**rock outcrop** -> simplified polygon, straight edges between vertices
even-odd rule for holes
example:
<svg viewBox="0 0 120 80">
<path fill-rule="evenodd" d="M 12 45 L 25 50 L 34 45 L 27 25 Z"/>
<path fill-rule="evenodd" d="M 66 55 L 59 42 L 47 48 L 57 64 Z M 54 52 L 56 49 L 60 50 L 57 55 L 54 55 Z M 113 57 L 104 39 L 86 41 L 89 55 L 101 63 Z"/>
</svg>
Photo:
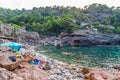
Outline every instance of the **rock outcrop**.
<svg viewBox="0 0 120 80">
<path fill-rule="evenodd" d="M 16 29 L 14 28 L 12 24 L 0 24 L 0 36 L 9 37 L 13 38 L 16 40 L 14 41 L 20 42 L 25 44 L 26 43 L 32 44 L 33 43 L 40 40 L 39 34 L 36 32 L 30 32 L 26 31 L 24 27 Z M 2 42 L 1 40 L 0 42 Z"/>
<path fill-rule="evenodd" d="M 8 37 L 12 36 L 13 32 L 13 28 L 14 29 L 12 25 L 13 24 L 0 24 L 0 35 Z"/>
<path fill-rule="evenodd" d="M 17 69 L 13 72 L 15 73 L 20 77 L 21 77 L 25 80 L 32 80 L 30 79 L 37 80 L 48 80 L 48 76 L 47 76 L 46 72 L 42 71 L 44 70 L 39 69 L 35 66 L 31 66 L 28 65 L 24 66 L 23 68 L 23 65 L 21 69 Z"/>
<path fill-rule="evenodd" d="M 86 73 L 84 79 L 87 80 L 120 80 L 120 75 L 118 73 L 114 73 L 105 69 L 89 69 L 88 73 Z"/>
<path fill-rule="evenodd" d="M 120 36 L 118 35 L 113 35 L 99 34 L 87 34 L 83 33 L 85 34 L 80 35 L 82 34 L 72 34 L 66 35 L 62 37 L 62 43 L 63 45 L 74 46 L 86 46 L 101 45 L 109 45 L 120 44 Z"/>
<path fill-rule="evenodd" d="M 22 60 L 20 59 L 19 61 L 19 58 L 16 62 L 12 62 L 8 57 L 8 54 L 11 54 L 9 53 L 4 54 L 6 53 L 1 53 L 5 55 L 1 56 L 0 57 L 0 80 L 32 80 L 30 79 L 37 80 L 48 80 L 48 77 L 46 72 L 41 69 L 37 68 L 39 67 L 35 65 L 30 65 L 29 62 L 23 59 Z"/>
<path fill-rule="evenodd" d="M 24 79 L 18 76 L 14 73 L 3 68 L 0 68 L 0 80 L 24 80 Z"/>
</svg>

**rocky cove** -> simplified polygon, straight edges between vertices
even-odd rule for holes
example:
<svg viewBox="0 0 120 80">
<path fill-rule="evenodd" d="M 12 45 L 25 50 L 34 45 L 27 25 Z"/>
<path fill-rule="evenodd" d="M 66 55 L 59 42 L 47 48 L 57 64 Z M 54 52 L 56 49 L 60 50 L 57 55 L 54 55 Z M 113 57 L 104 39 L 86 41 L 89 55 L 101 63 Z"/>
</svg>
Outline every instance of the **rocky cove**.
<svg viewBox="0 0 120 80">
<path fill-rule="evenodd" d="M 115 67 L 110 69 L 104 68 L 95 68 L 79 67 L 75 66 L 77 65 L 71 64 L 71 65 L 57 60 L 41 54 L 35 51 L 34 52 L 34 48 L 36 47 L 32 46 L 31 47 L 32 52 L 38 56 L 43 60 L 45 61 L 49 61 L 51 65 L 51 69 L 49 70 L 42 70 L 37 67 L 39 66 L 34 65 L 30 65 L 25 61 L 20 61 L 13 63 L 12 63 L 7 59 L 8 53 L 7 54 L 5 57 L 5 53 L 0 53 L 2 55 L 0 59 L 1 59 L 0 62 L 0 77 L 1 75 L 0 79 L 3 80 L 31 80 L 29 79 L 38 80 L 107 80 L 105 79 L 109 80 L 116 79 L 116 80 L 120 80 L 120 76 L 119 71 L 118 73 L 120 67 L 118 66 L 113 66 Z"/>
<path fill-rule="evenodd" d="M 36 32 L 30 32 L 26 31 L 24 27 L 19 29 L 13 29 L 15 28 L 11 25 L 13 24 L 0 24 L 0 35 L 4 37 L 9 37 L 14 38 L 11 40 L 25 44 L 36 45 L 56 45 L 58 44 L 64 46 L 87 46 L 102 45 L 113 45 L 120 44 L 120 35 L 114 34 L 105 34 L 93 32 L 89 30 L 83 29 L 78 30 L 71 34 L 61 33 L 62 34 L 57 37 L 55 36 L 38 36 L 40 35 Z M 0 37 L 1 42 L 6 41 L 5 39 L 1 37 L 1 39 Z"/>
<path fill-rule="evenodd" d="M 15 67 L 16 70 L 14 71 L 9 71 L 9 69 L 5 67 L 2 66 L 4 65 L 0 65 L 1 66 L 0 71 L 1 71 L 0 74 L 1 75 L 0 79 L 3 80 L 9 80 L 7 79 L 14 80 L 22 80 L 26 79 L 32 76 L 27 76 L 30 74 L 26 74 L 29 73 L 34 72 L 36 75 L 38 77 L 33 79 L 36 80 L 107 80 L 111 80 L 113 79 L 120 80 L 120 76 L 119 71 L 120 70 L 119 63 L 115 64 L 117 65 L 109 64 L 107 64 L 111 66 L 109 69 L 107 68 L 104 69 L 104 67 L 100 68 L 93 68 L 95 67 L 90 68 L 89 66 L 83 66 L 79 67 L 73 64 L 69 65 L 71 64 L 61 62 L 55 59 L 48 55 L 52 55 L 52 51 L 51 53 L 48 53 L 45 51 L 40 50 L 36 52 L 34 49 L 33 45 L 42 47 L 43 49 L 48 50 L 46 49 L 51 49 L 50 47 L 46 48 L 43 48 L 49 45 L 55 45 L 56 40 L 57 41 L 57 45 L 67 46 L 89 46 L 89 47 L 97 45 L 113 45 L 120 44 L 120 40 L 119 35 L 113 34 L 115 35 L 111 35 L 96 33 L 91 32 L 88 30 L 79 30 L 80 33 L 64 34 L 62 34 L 58 37 L 48 37 L 42 38 L 38 33 L 34 32 L 28 32 L 24 29 L 22 29 L 12 32 L 13 28 L 13 26 L 9 24 L 2 24 L 0 30 L 1 36 L 10 37 L 14 37 L 17 43 L 18 42 L 19 42 L 26 46 L 27 45 L 31 45 L 31 49 L 36 55 L 40 56 L 43 60 L 51 62 L 52 68 L 51 70 L 44 71 L 40 71 L 37 69 L 36 68 L 38 67 L 32 67 L 25 63 L 20 63 L 23 68 L 24 66 L 24 68 L 20 70 Z M 0 43 L 11 41 L 2 38 L 1 39 Z M 69 53 L 68 54 L 65 50 L 64 52 L 64 56 L 69 56 Z M 119 62 L 119 58 L 116 53 L 117 59 L 118 63 Z M 88 50 L 92 48 L 88 48 L 84 50 L 86 51 L 90 51 Z M 25 71 L 26 73 L 21 73 L 21 71 Z M 95 57 L 94 53 L 93 56 L 89 58 L 91 58 Z M 60 52 L 60 51 L 61 50 L 57 49 L 58 52 Z M 116 54 L 113 52 L 111 52 L 111 54 Z M 112 50 L 111 48 L 107 51 Z M 54 57 L 57 56 L 55 53 Z M 111 56 L 107 56 L 106 59 L 109 57 Z M 35 73 L 38 71 L 39 74 Z M 42 54 L 43 52 L 47 54 Z M 83 57 L 84 54 L 80 56 Z M 101 47 L 98 49 L 101 50 Z M 115 47 L 115 49 L 117 48 L 119 47 Z M 52 46 L 55 48 L 57 47 Z M 71 50 L 71 47 L 70 49 L 67 50 Z M 71 59 L 69 57 L 67 58 Z M 27 79 L 29 80 L 31 78 Z M 65 57 L 60 57 L 63 58 Z M 76 47 L 72 47 L 74 48 Z M 80 49 L 82 49 L 81 47 Z M 108 53 L 110 52 L 106 52 Z M 2 54 L 1 52 L 0 54 Z M 58 54 L 60 53 L 56 53 Z M 94 48 L 93 49 L 94 51 Z M 90 56 L 90 53 L 89 54 Z M 29 71 L 31 72 L 28 72 Z M 13 75 L 10 75 L 11 74 Z M 26 76 L 23 76 L 24 75 Z"/>
</svg>

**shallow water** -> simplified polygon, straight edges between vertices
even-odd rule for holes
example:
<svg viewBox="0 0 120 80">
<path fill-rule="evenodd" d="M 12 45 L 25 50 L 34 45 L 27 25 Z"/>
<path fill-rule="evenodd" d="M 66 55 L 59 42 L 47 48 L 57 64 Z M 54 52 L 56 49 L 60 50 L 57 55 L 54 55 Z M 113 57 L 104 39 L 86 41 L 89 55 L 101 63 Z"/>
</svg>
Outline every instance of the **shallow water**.
<svg viewBox="0 0 120 80">
<path fill-rule="evenodd" d="M 64 61 L 71 64 L 73 63 L 79 66 L 94 67 L 110 67 L 117 64 L 120 64 L 120 45 L 111 45 L 107 46 L 97 46 L 81 47 L 67 47 L 57 48 L 53 46 L 46 46 L 38 47 L 37 50 L 41 53 L 39 54 L 44 54 L 52 58 L 58 59 L 59 60 Z M 44 51 L 46 52 L 41 52 Z"/>
</svg>

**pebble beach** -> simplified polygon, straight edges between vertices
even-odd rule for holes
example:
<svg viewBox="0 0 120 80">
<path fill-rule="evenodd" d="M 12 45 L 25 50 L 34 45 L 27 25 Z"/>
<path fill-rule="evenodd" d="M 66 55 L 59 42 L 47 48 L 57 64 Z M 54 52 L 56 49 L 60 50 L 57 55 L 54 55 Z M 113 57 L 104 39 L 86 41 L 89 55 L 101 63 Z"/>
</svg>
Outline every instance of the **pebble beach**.
<svg viewBox="0 0 120 80">
<path fill-rule="evenodd" d="M 46 71 L 48 75 L 49 80 L 84 80 L 83 77 L 84 75 L 83 74 L 79 72 L 79 68 L 78 68 L 74 65 L 70 65 L 66 63 L 60 61 L 50 58 L 47 56 L 43 55 L 38 52 L 36 52 L 34 48 L 36 47 L 34 46 L 31 47 L 32 52 L 36 54 L 36 56 L 39 56 L 42 60 L 47 61 L 51 64 L 51 70 L 46 70 Z"/>
</svg>

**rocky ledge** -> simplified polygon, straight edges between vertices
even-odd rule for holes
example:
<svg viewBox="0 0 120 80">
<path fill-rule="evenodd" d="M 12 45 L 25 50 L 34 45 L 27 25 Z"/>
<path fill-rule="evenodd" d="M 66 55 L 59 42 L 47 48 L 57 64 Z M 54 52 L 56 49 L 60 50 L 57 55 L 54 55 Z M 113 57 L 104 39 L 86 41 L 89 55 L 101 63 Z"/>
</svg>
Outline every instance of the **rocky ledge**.
<svg viewBox="0 0 120 80">
<path fill-rule="evenodd" d="M 87 46 L 102 45 L 111 45 L 120 44 L 120 36 L 118 35 L 113 35 L 99 34 L 87 34 L 83 35 L 73 34 L 67 34 L 69 35 L 64 35 L 62 38 L 62 43 L 63 45 L 72 46 Z"/>
<path fill-rule="evenodd" d="M 8 56 L 12 55 L 8 50 L 7 52 L 3 52 L 1 53 L 0 51 L 0 80 L 48 80 L 48 76 L 47 73 L 43 70 L 38 68 L 38 67 L 34 65 L 29 65 L 31 64 L 27 63 L 29 62 L 23 59 L 17 59 L 17 61 L 15 62 L 11 61 L 8 57 Z"/>
</svg>

